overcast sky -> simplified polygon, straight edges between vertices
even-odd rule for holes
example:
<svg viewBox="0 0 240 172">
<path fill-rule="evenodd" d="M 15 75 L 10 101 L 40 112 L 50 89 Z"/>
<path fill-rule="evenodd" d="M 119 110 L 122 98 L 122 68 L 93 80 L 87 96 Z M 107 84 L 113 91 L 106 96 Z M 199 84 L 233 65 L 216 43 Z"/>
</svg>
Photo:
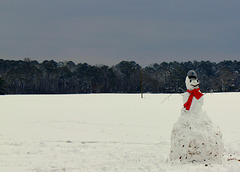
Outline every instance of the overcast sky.
<svg viewBox="0 0 240 172">
<path fill-rule="evenodd" d="M 92 65 L 99 64 L 113 65 L 118 63 L 123 60 L 132 60 L 144 66 L 149 64 L 173 61 L 179 61 L 208 60 L 218 62 L 224 60 L 240 60 L 240 0 L 0 0 L 0 58 L 5 59 L 22 59 L 26 57 L 31 59 L 40 61 L 52 59 L 56 61 L 71 60 L 77 63 L 81 63 L 86 62 Z"/>
</svg>

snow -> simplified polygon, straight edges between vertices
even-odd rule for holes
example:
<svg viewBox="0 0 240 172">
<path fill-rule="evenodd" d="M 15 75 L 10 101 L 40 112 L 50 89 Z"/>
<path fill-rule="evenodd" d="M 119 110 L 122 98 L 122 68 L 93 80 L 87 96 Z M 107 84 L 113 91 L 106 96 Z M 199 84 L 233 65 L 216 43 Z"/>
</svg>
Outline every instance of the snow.
<svg viewBox="0 0 240 172">
<path fill-rule="evenodd" d="M 205 111 L 202 110 L 203 103 L 204 101 L 204 97 L 202 93 L 200 99 L 193 97 L 190 108 L 182 107 L 181 114 L 177 121 L 174 125 L 172 130 L 171 139 L 171 149 L 169 157 L 171 161 L 179 161 L 183 163 L 192 163 L 190 162 L 199 163 L 203 163 L 207 166 L 213 163 L 222 163 L 223 159 L 224 147 L 221 130 L 216 126 L 212 122 Z M 190 96 L 190 93 L 186 92 L 183 96 L 183 104 L 185 104 Z"/>
<path fill-rule="evenodd" d="M 240 117 L 240 93 L 215 93 L 213 94 L 205 94 L 203 108 L 211 119 L 213 123 L 220 127 L 223 134 L 223 138 L 225 151 L 223 157 L 225 161 L 209 165 L 190 163 L 186 164 L 178 163 L 172 163 L 167 161 L 170 151 L 170 142 L 171 132 L 174 124 L 178 119 L 181 113 L 182 103 L 182 94 L 145 94 L 142 100 L 139 94 L 94 94 L 72 95 L 10 95 L 0 96 L 0 171 L 17 172 L 25 171 L 42 172 L 48 172 L 111 171 L 169 171 L 173 172 L 182 171 L 203 171 L 216 172 L 221 171 L 240 172 L 240 162 L 234 159 L 240 159 L 240 127 L 239 123 Z M 233 159 L 230 162 L 226 159 Z"/>
</svg>

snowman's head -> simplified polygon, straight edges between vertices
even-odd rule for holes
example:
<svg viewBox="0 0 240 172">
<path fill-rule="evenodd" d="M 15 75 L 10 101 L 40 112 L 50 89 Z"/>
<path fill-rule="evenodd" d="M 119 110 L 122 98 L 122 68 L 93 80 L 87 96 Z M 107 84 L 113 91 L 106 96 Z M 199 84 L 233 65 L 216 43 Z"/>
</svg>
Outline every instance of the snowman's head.
<svg viewBox="0 0 240 172">
<path fill-rule="evenodd" d="M 200 84 L 199 80 L 198 80 L 196 72 L 194 70 L 190 70 L 187 75 L 185 82 L 186 86 L 188 90 L 192 90 L 198 88 L 199 88 L 199 84 Z"/>
</svg>

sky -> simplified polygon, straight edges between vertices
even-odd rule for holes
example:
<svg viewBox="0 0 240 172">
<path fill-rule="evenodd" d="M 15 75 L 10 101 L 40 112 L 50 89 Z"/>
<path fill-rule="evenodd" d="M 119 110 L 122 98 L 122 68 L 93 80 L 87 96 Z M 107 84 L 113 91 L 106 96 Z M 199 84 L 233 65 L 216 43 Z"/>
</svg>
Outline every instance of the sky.
<svg viewBox="0 0 240 172">
<path fill-rule="evenodd" d="M 118 63 L 123 60 L 134 61 L 143 66 L 149 65 L 155 63 L 177 61 L 179 62 L 209 60 L 215 62 L 219 62 L 223 60 L 240 60 L 240 0 L 0 0 L 0 59 L 6 59 L 17 60 L 27 58 L 41 62 L 44 60 L 67 61 L 72 61 L 76 63 L 88 63 L 92 65 L 102 64 L 109 65 L 113 65 Z"/>
</svg>

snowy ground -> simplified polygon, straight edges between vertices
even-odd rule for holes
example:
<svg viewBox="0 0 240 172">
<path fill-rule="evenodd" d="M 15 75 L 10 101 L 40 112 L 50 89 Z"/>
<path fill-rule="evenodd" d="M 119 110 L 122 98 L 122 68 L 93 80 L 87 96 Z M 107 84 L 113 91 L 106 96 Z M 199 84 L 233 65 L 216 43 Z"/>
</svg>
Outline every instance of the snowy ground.
<svg viewBox="0 0 240 172">
<path fill-rule="evenodd" d="M 221 164 L 214 164 L 206 166 L 203 164 L 189 164 L 185 165 L 167 162 L 170 148 L 170 138 L 172 127 L 174 123 L 180 115 L 180 111 L 182 106 L 182 96 L 179 94 L 145 94 L 142 100 L 138 94 L 91 94 L 87 95 L 18 95 L 0 96 L 0 172 L 19 172 L 23 171 L 44 172 L 58 172 L 65 171 L 69 172 L 108 171 L 125 171 L 129 172 L 138 171 L 204 171 L 212 171 L 217 172 L 219 171 L 240 172 L 240 164 L 237 160 L 225 161 Z M 233 158 L 240 159 L 240 108 L 239 104 L 240 100 L 240 93 L 221 93 L 217 94 L 205 94 L 205 99 L 204 108 L 214 123 L 220 126 L 224 136 L 224 140 L 226 155 L 224 159 Z"/>
</svg>

